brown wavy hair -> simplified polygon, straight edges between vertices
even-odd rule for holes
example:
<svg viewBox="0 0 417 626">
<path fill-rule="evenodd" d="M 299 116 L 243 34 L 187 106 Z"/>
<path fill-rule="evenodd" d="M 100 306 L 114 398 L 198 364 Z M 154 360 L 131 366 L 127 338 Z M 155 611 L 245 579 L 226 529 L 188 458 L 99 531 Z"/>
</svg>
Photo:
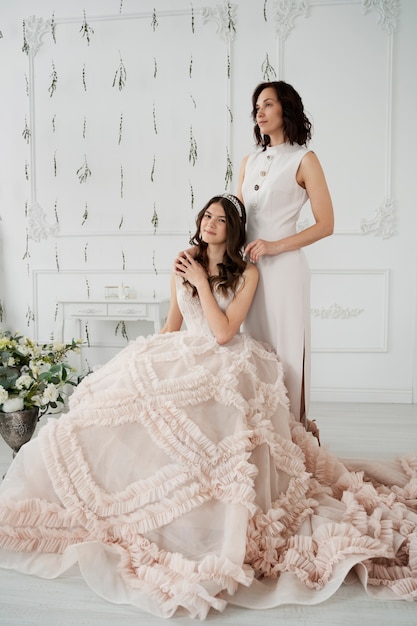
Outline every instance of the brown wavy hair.
<svg viewBox="0 0 417 626">
<path fill-rule="evenodd" d="M 241 217 L 232 201 L 222 195 L 218 195 L 211 198 L 199 212 L 196 219 L 196 232 L 190 240 L 190 244 L 199 248 L 195 258 L 208 273 L 209 261 L 207 252 L 208 244 L 202 240 L 200 232 L 203 216 L 212 204 L 217 203 L 221 204 L 225 212 L 226 222 L 226 248 L 222 262 L 218 264 L 218 275 L 209 277 L 209 283 L 212 291 L 216 289 L 226 295 L 229 290 L 235 293 L 247 264 L 243 257 L 243 251 L 246 239 L 245 227 L 246 223 L 246 213 L 244 205 L 237 197 L 233 196 L 241 211 Z M 197 296 L 197 289 L 185 280 L 192 289 L 193 296 Z"/>
<path fill-rule="evenodd" d="M 258 99 L 261 92 L 267 88 L 273 88 L 282 107 L 284 132 L 286 140 L 291 144 L 306 145 L 311 138 L 312 125 L 304 111 L 303 103 L 300 96 L 293 86 L 283 81 L 261 82 L 255 89 L 252 96 L 252 118 L 255 124 L 254 131 L 255 140 L 257 145 L 261 146 L 265 149 L 270 143 L 270 137 L 262 134 L 259 127 L 256 122 L 256 108 Z"/>
</svg>

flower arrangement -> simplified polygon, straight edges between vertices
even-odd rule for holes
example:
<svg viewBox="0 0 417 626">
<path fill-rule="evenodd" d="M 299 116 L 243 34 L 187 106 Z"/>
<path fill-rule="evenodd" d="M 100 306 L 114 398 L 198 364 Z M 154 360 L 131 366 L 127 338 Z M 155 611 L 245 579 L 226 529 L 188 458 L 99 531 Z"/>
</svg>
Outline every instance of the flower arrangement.
<svg viewBox="0 0 417 626">
<path fill-rule="evenodd" d="M 5 413 L 38 408 L 40 416 L 64 403 L 63 390 L 66 385 L 74 386 L 78 383 L 74 379 L 76 370 L 65 361 L 68 352 L 79 352 L 81 340 L 73 340 L 68 344 L 53 342 L 46 344 L 39 344 L 18 333 L 0 330 L 0 411 Z"/>
</svg>

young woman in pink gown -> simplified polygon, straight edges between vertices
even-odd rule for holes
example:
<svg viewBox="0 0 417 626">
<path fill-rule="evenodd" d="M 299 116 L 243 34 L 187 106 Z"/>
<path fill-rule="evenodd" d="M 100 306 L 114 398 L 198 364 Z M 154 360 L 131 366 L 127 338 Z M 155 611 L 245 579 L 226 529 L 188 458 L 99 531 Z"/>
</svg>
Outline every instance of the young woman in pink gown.
<svg viewBox="0 0 417 626">
<path fill-rule="evenodd" d="M 290 603 L 313 604 L 324 601 L 336 591 L 349 573 L 356 572 L 369 592 L 384 598 L 414 600 L 417 596 L 417 457 L 401 460 L 386 466 L 370 466 L 364 471 L 353 471 L 318 445 L 316 439 L 290 414 L 282 367 L 273 350 L 239 330 L 257 288 L 258 270 L 241 257 L 245 239 L 245 209 L 236 197 L 226 194 L 213 197 L 198 215 L 196 233 L 191 243 L 199 248 L 195 259 L 187 253 L 176 262 L 172 278 L 172 298 L 167 322 L 161 334 L 137 339 L 99 370 L 85 377 L 71 398 L 69 412 L 43 426 L 36 438 L 21 447 L 0 488 L 0 566 L 50 579 L 77 568 L 89 586 L 109 601 L 129 604 L 162 617 L 186 616 L 204 619 L 210 610 L 224 611 L 228 603 L 251 608 L 266 608 Z"/>
<path fill-rule="evenodd" d="M 259 285 L 243 328 L 255 338 L 269 343 L 275 349 L 284 369 L 284 377 L 290 401 L 290 408 L 295 418 L 307 424 L 310 390 L 310 270 L 302 249 L 333 232 L 333 211 L 331 198 L 321 166 L 315 153 L 308 150 L 307 144 L 311 136 L 311 124 L 305 114 L 301 98 L 292 86 L 282 81 L 258 84 L 252 96 L 252 111 L 255 139 L 259 149 L 244 159 L 241 168 L 237 194 L 245 204 L 248 216 L 246 253 L 257 265 L 259 272 Z M 300 232 L 296 228 L 301 209 L 310 200 L 314 223 Z"/>
</svg>

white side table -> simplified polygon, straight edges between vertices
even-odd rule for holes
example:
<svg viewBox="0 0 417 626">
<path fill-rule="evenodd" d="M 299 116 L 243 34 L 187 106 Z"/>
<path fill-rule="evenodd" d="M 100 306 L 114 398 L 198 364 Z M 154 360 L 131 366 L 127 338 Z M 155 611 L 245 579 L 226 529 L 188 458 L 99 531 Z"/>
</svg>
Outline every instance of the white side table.
<svg viewBox="0 0 417 626">
<path fill-rule="evenodd" d="M 66 336 L 65 327 L 67 322 L 74 320 L 77 324 L 78 335 L 76 339 L 82 337 L 82 323 L 90 320 L 101 321 L 149 321 L 153 323 L 154 333 L 159 333 L 165 322 L 169 307 L 169 299 L 156 300 L 152 299 L 94 299 L 90 300 L 61 300 L 57 302 L 58 306 L 56 336 L 57 341 L 63 342 L 73 340 Z"/>
</svg>

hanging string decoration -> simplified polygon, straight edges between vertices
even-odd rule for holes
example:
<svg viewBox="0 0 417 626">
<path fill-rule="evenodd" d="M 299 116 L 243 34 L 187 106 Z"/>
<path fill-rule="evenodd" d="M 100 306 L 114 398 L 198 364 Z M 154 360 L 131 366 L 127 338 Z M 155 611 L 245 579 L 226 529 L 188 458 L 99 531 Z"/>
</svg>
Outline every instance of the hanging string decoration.
<svg viewBox="0 0 417 626">
<path fill-rule="evenodd" d="M 25 160 L 25 177 L 26 181 L 29 181 L 29 165 L 27 160 Z"/>
<path fill-rule="evenodd" d="M 122 248 L 121 252 L 122 262 L 122 270 L 124 271 L 126 268 L 126 261 L 125 254 Z"/>
<path fill-rule="evenodd" d="M 56 150 L 55 150 L 53 158 L 53 167 L 54 177 L 58 176 L 57 175 L 57 163 L 56 154 Z"/>
<path fill-rule="evenodd" d="M 87 292 L 87 299 L 91 298 L 90 297 L 90 287 L 89 282 L 87 276 L 85 279 L 86 290 Z"/>
<path fill-rule="evenodd" d="M 120 195 L 123 200 L 124 179 L 124 174 L 123 165 L 121 165 L 120 170 Z"/>
<path fill-rule="evenodd" d="M 54 207 L 54 214 L 56 223 L 59 224 L 58 206 L 58 202 L 59 201 L 55 200 Z"/>
<path fill-rule="evenodd" d="M 266 22 L 268 21 L 267 18 L 267 0 L 264 0 L 263 11 L 263 15 L 265 23 Z"/>
<path fill-rule="evenodd" d="M 156 162 L 156 158 L 154 153 L 152 167 L 150 177 L 152 183 L 154 182 L 155 170 Z"/>
<path fill-rule="evenodd" d="M 56 118 L 56 114 L 55 114 L 52 119 L 51 126 L 52 124 L 52 132 L 55 133 L 56 131 L 56 124 L 55 122 Z"/>
<path fill-rule="evenodd" d="M 87 263 L 88 261 L 88 242 L 86 242 L 84 248 L 84 262 Z"/>
</svg>

